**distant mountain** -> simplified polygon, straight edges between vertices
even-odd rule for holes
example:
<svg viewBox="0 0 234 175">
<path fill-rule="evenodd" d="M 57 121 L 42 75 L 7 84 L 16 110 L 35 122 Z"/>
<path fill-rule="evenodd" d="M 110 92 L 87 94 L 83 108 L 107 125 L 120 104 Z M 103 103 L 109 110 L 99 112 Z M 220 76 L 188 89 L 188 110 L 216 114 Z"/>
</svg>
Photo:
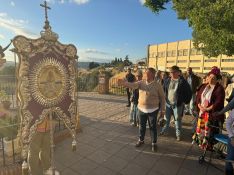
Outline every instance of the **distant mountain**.
<svg viewBox="0 0 234 175">
<path fill-rule="evenodd" d="M 78 62 L 78 68 L 89 69 L 89 66 L 90 62 Z M 97 63 L 100 65 L 101 65 L 105 63 L 94 62 Z"/>
<path fill-rule="evenodd" d="M 78 68 L 88 69 L 89 67 L 90 62 L 78 62 Z M 6 64 L 5 62 L 1 68 L 2 70 L 3 67 L 14 66 L 15 66 L 15 62 L 13 61 L 6 61 Z M 99 64 L 101 65 L 105 63 L 94 62 Z"/>
<path fill-rule="evenodd" d="M 78 68 L 88 69 L 89 67 L 90 62 L 78 62 Z"/>
</svg>

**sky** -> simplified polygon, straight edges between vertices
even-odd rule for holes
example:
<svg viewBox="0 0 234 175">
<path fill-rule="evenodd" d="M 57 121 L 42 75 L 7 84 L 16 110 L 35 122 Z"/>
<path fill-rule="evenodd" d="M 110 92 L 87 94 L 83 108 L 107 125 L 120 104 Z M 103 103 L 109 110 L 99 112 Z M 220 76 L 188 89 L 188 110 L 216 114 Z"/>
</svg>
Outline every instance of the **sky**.
<svg viewBox="0 0 234 175">
<path fill-rule="evenodd" d="M 147 56 L 147 46 L 150 44 L 156 44 L 188 39 L 192 39 L 192 29 L 188 26 L 187 22 L 178 19 L 175 11 L 171 9 L 171 4 L 167 4 L 167 10 L 162 11 L 158 16 L 143 6 L 144 0 L 47 0 L 48 4 L 51 8 L 48 12 L 48 17 L 53 31 L 59 35 L 59 41 L 64 44 L 74 44 L 78 50 L 79 61 L 111 62 L 115 57 L 124 59 L 127 54 L 129 59 L 134 62 Z M 42 0 L 0 0 L 0 46 L 5 47 L 16 35 L 23 35 L 32 39 L 39 38 L 44 25 L 45 17 L 44 9 L 39 5 L 45 2 Z M 14 61 L 13 54 L 7 50 L 5 59 L 8 61 Z"/>
</svg>

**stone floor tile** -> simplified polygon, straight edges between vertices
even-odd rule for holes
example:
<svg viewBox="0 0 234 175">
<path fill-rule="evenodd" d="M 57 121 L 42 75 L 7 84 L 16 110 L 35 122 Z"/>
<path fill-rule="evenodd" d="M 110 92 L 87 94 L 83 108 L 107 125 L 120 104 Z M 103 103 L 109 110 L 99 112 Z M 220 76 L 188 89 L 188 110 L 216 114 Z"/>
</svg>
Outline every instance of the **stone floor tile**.
<svg viewBox="0 0 234 175">
<path fill-rule="evenodd" d="M 65 171 L 63 170 L 67 169 L 67 167 L 58 161 L 55 161 L 55 166 L 56 170 L 58 170 L 60 172 Z"/>
<path fill-rule="evenodd" d="M 116 173 L 107 168 L 100 166 L 90 172 L 88 173 L 91 175 L 116 175 Z"/>
<path fill-rule="evenodd" d="M 139 166 L 133 163 L 131 163 L 127 165 L 120 173 L 124 175 L 145 175 L 147 174 L 149 170 L 145 168 Z"/>
<path fill-rule="evenodd" d="M 158 172 L 162 174 L 169 175 L 176 175 L 180 168 L 183 162 L 183 158 L 179 157 L 181 156 L 176 154 L 170 153 L 166 154 L 163 154 L 158 161 L 154 164 L 152 169 L 151 170 L 151 171 L 156 172 Z"/>
<path fill-rule="evenodd" d="M 84 157 L 86 157 L 90 155 L 91 154 L 96 151 L 96 148 L 92 146 L 90 146 L 87 144 L 83 144 L 80 146 L 78 145 L 77 147 L 76 154 L 80 155 Z"/>
<path fill-rule="evenodd" d="M 61 172 L 61 175 L 80 175 L 78 173 L 69 168 L 67 168 Z"/>
<path fill-rule="evenodd" d="M 134 146 L 126 146 L 123 148 L 113 156 L 116 156 L 128 161 L 132 161 L 132 159 L 134 159 L 139 153 L 135 148 Z"/>
<path fill-rule="evenodd" d="M 99 165 L 93 161 L 88 159 L 84 159 L 81 161 L 79 161 L 71 166 L 70 168 L 77 173 L 81 175 L 88 175 L 86 174 L 90 175 L 88 174 L 94 169 L 98 167 Z"/>
<path fill-rule="evenodd" d="M 104 147 L 101 148 L 101 150 L 103 150 L 108 153 L 112 155 L 113 154 L 114 154 L 119 151 L 124 147 L 125 147 L 126 144 L 121 143 L 117 142 L 114 140 L 115 141 L 110 140 L 106 140 L 106 144 L 102 146 Z"/>
<path fill-rule="evenodd" d="M 140 153 L 135 157 L 133 161 L 135 164 L 145 168 L 150 169 L 152 168 L 156 161 L 160 161 L 160 156 L 162 155 L 151 152 L 148 153 L 142 152 Z"/>
<path fill-rule="evenodd" d="M 128 163 L 129 162 L 125 160 L 117 157 L 115 156 L 113 156 L 109 158 L 108 157 L 107 161 L 106 161 L 102 164 L 103 166 L 108 168 L 116 172 L 120 172 Z"/>
<path fill-rule="evenodd" d="M 95 162 L 100 164 L 106 161 L 111 155 L 101 150 L 98 150 L 96 151 L 90 155 L 86 157 L 89 159 L 95 161 Z"/>
</svg>

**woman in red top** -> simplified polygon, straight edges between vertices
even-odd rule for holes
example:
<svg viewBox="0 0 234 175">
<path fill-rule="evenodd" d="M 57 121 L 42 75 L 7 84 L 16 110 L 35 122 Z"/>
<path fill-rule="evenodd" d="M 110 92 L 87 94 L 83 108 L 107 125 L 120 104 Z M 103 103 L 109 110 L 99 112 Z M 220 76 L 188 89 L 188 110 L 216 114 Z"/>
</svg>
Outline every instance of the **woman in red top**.
<svg viewBox="0 0 234 175">
<path fill-rule="evenodd" d="M 212 69 L 208 74 L 207 84 L 202 85 L 197 93 L 196 99 L 196 103 L 199 115 L 199 117 L 197 123 L 196 133 L 193 136 L 193 141 L 196 142 L 203 149 L 209 148 L 212 149 L 213 144 L 211 140 L 208 138 L 212 138 L 213 134 L 214 134 L 220 131 L 216 128 L 212 127 L 209 126 L 211 125 L 219 127 L 221 122 L 222 125 L 224 121 L 224 114 L 216 116 L 212 115 L 216 112 L 221 110 L 224 106 L 225 92 L 223 86 L 217 81 L 222 78 L 220 74 L 220 69 L 216 67 L 212 67 Z"/>
</svg>

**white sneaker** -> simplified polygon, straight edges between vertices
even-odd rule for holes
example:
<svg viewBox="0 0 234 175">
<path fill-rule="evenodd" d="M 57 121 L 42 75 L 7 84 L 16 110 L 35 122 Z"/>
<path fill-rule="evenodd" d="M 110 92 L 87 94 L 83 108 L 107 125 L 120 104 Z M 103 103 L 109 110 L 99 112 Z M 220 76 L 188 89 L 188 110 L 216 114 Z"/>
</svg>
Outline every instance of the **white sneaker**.
<svg viewBox="0 0 234 175">
<path fill-rule="evenodd" d="M 158 151 L 157 150 L 157 144 L 156 143 L 152 143 L 152 152 Z"/>
<path fill-rule="evenodd" d="M 177 136 L 176 140 L 179 141 L 181 141 L 181 137 L 179 136 Z"/>
</svg>

